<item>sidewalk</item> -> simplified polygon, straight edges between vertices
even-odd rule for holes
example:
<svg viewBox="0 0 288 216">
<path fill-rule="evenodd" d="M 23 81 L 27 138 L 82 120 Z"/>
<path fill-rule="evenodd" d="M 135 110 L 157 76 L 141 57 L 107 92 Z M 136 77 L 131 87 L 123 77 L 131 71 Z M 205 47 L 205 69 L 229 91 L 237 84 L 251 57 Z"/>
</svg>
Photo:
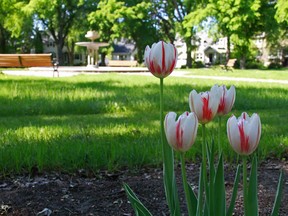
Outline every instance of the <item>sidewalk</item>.
<svg viewBox="0 0 288 216">
<path fill-rule="evenodd" d="M 122 75 L 127 75 L 150 76 L 154 76 L 149 72 L 148 72 L 147 68 L 131 67 L 101 67 L 97 68 L 77 67 L 59 67 L 59 77 L 64 77 L 75 76 L 80 74 L 84 74 L 95 75 L 103 73 L 116 72 L 120 73 Z M 197 79 L 220 80 L 230 81 L 245 82 L 254 82 L 269 83 L 288 84 L 288 80 L 261 79 L 253 78 L 234 77 L 220 76 L 214 76 L 192 75 L 188 73 L 190 72 L 184 71 L 173 72 L 170 76 L 179 77 L 183 77 L 193 79 Z M 31 68 L 28 70 L 3 70 L 2 72 L 7 75 L 30 76 L 49 77 L 53 77 L 53 69 L 49 68 L 40 67 L 38 68 Z"/>
<path fill-rule="evenodd" d="M 175 73 L 176 72 L 171 73 L 170 77 L 171 76 L 178 77 L 183 77 L 193 79 L 200 79 L 219 80 L 231 81 L 244 82 L 254 82 L 269 83 L 288 84 L 288 80 L 283 80 L 265 79 L 249 78 L 239 77 L 235 78 L 237 77 L 218 76 L 210 76 L 196 75 L 192 75 L 188 73 L 190 72 L 180 71 L 182 72 L 178 71 Z M 136 75 L 153 76 L 150 72 L 140 73 L 128 73 L 130 72 L 123 74 L 125 75 Z"/>
</svg>

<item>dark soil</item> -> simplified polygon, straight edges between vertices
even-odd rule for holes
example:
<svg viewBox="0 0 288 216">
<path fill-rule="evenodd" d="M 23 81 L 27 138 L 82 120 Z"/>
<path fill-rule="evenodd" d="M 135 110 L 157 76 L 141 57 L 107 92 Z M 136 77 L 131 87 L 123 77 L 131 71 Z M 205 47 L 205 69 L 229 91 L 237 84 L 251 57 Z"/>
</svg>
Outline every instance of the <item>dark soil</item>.
<svg viewBox="0 0 288 216">
<path fill-rule="evenodd" d="M 134 215 L 130 204 L 122 187 L 122 183 L 127 183 L 139 197 L 150 211 L 155 215 L 169 215 L 168 209 L 166 204 L 162 179 L 162 170 L 157 168 L 145 168 L 135 172 L 127 170 L 115 173 L 102 172 L 92 175 L 84 170 L 80 170 L 75 174 L 49 173 L 35 174 L 33 177 L 29 176 L 18 176 L 8 177 L 0 179 L 0 215 L 50 215 L 47 213 L 52 212 L 51 215 L 94 215 L 105 216 L 120 215 L 125 216 Z M 274 200 L 280 169 L 287 173 L 288 169 L 288 162 L 268 160 L 259 165 L 258 174 L 258 183 L 259 215 L 270 215 Z M 235 172 L 235 167 L 227 165 L 225 167 L 225 175 L 227 194 L 227 200 L 229 200 L 229 195 L 233 184 Z M 191 164 L 187 166 L 187 171 L 189 182 L 197 189 L 198 176 L 199 166 Z M 281 207 L 280 215 L 288 215 L 288 195 L 287 180 L 285 179 L 284 189 Z M 243 207 L 242 184 L 240 182 L 237 200 L 235 208 L 235 215 L 243 215 Z M 178 166 L 176 172 L 183 212 L 183 215 L 187 215 L 185 204 L 183 200 L 183 191 L 181 187 L 181 177 L 179 171 Z"/>
</svg>

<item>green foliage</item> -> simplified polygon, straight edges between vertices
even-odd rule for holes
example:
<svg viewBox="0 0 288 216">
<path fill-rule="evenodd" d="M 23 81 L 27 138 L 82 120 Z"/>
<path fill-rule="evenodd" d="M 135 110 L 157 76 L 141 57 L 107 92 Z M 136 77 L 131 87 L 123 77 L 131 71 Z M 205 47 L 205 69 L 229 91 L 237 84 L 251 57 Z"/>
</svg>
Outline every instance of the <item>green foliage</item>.
<svg viewBox="0 0 288 216">
<path fill-rule="evenodd" d="M 88 19 L 91 25 L 92 26 L 99 31 L 104 40 L 108 41 L 111 43 L 116 39 L 126 38 L 127 39 L 131 39 L 135 42 L 137 49 L 137 58 L 138 62 L 142 62 L 143 58 L 143 54 L 146 46 L 151 45 L 156 41 L 160 39 L 158 32 L 154 24 L 154 20 L 151 16 L 152 5 L 150 1 L 127 1 L 105 0 L 101 0 L 98 5 L 97 10 L 89 14 Z"/>
<path fill-rule="evenodd" d="M 124 188 L 129 200 L 132 205 L 133 208 L 136 215 L 137 216 L 152 216 L 152 215 L 149 211 L 141 202 L 136 195 L 128 185 L 124 183 Z"/>
<path fill-rule="evenodd" d="M 277 9 L 275 17 L 278 22 L 281 23 L 286 23 L 287 26 L 288 24 L 288 2 L 285 0 L 278 0 L 276 6 Z"/>
</svg>

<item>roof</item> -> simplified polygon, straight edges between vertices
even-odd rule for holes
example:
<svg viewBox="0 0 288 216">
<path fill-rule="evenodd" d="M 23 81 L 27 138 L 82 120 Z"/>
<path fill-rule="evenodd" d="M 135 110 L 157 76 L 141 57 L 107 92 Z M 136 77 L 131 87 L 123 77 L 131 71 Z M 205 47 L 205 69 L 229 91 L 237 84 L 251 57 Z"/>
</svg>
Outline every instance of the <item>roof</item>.
<svg viewBox="0 0 288 216">
<path fill-rule="evenodd" d="M 135 48 L 135 45 L 133 44 L 122 44 L 118 43 L 120 44 L 113 44 L 113 49 L 114 49 L 113 53 L 129 54 L 133 52 Z"/>
</svg>

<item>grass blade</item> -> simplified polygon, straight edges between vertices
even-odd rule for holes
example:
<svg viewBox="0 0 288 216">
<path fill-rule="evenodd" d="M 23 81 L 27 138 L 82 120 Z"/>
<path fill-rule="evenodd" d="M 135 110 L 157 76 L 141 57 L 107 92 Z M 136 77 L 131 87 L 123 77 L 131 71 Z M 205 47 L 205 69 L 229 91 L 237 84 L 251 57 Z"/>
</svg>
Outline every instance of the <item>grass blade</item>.
<svg viewBox="0 0 288 216">
<path fill-rule="evenodd" d="M 137 216 L 152 216 L 152 215 L 149 211 L 141 202 L 136 195 L 128 185 L 124 183 L 124 189 L 128 197 L 129 201 L 130 201 L 136 215 Z"/>
<path fill-rule="evenodd" d="M 232 216 L 234 208 L 237 195 L 238 190 L 238 186 L 240 179 L 241 166 L 239 164 L 237 167 L 236 175 L 234 181 L 233 190 L 232 192 L 230 204 L 226 214 L 226 216 Z"/>
<path fill-rule="evenodd" d="M 283 171 L 282 169 L 280 174 L 278 183 L 277 190 L 274 203 L 273 208 L 271 215 L 272 216 L 278 216 L 278 214 L 281 202 L 282 195 L 283 189 L 284 180 L 283 175 Z"/>
</svg>

